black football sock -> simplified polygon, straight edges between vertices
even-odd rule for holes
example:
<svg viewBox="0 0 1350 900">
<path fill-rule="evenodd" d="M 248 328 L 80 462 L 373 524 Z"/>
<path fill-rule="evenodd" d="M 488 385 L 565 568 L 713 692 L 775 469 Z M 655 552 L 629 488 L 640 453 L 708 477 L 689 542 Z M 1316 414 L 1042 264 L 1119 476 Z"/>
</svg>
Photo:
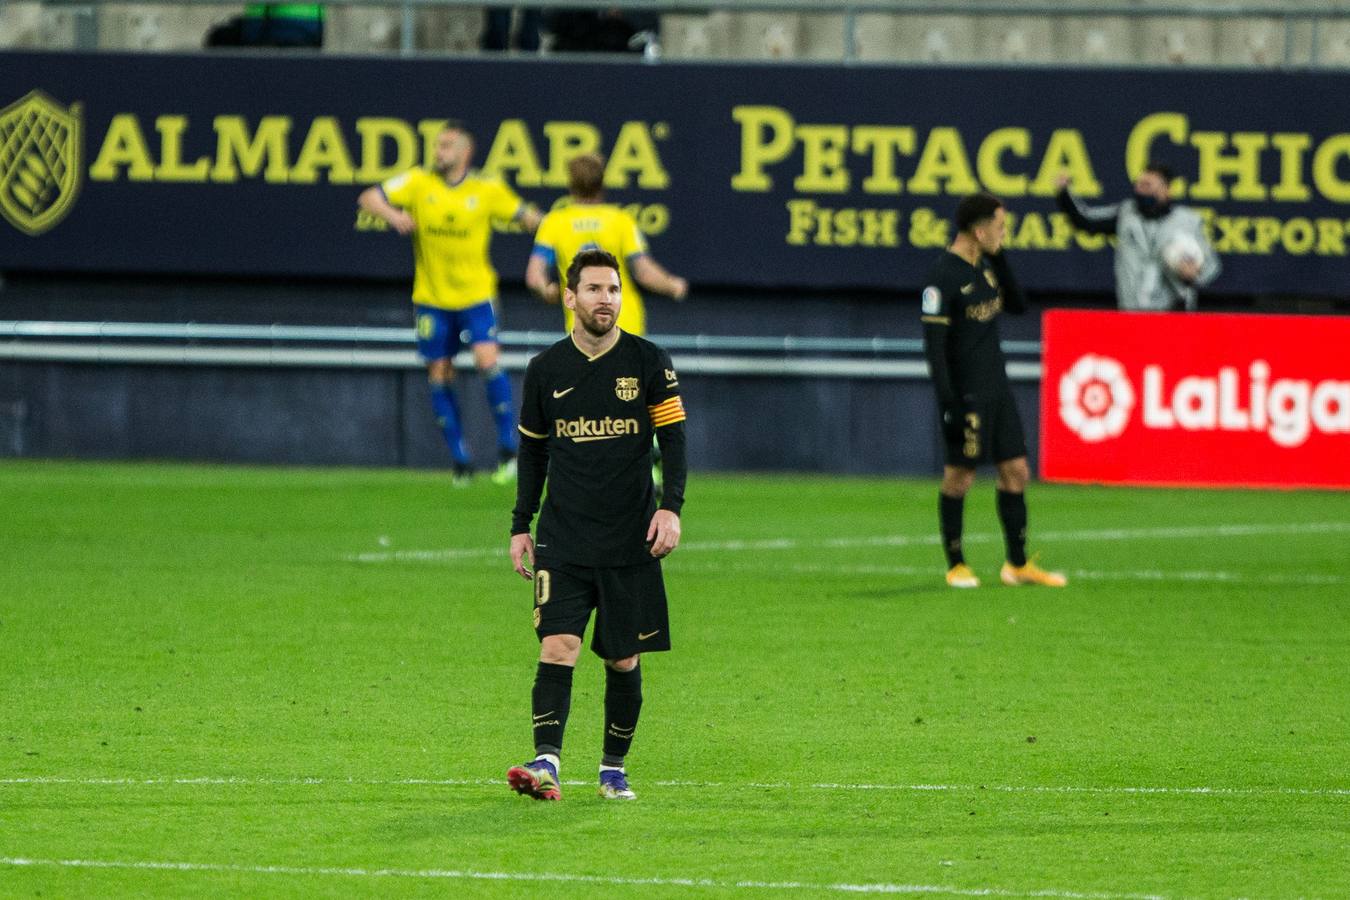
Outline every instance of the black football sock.
<svg viewBox="0 0 1350 900">
<path fill-rule="evenodd" d="M 560 756 L 564 731 L 570 707 L 573 673 L 573 667 L 539 662 L 532 694 L 533 736 L 536 755 L 551 754 Z"/>
<path fill-rule="evenodd" d="M 964 562 L 962 546 L 963 518 L 964 497 L 953 497 L 940 493 L 940 518 L 943 546 L 949 569 Z"/>
<path fill-rule="evenodd" d="M 1024 494 L 997 490 L 997 505 L 998 515 L 1003 528 L 1007 553 L 1007 562 L 1019 567 L 1026 564 L 1025 544 L 1028 517 Z"/>
<path fill-rule="evenodd" d="M 627 672 L 620 672 L 610 667 L 606 667 L 606 687 L 604 704 L 606 721 L 601 764 L 605 766 L 622 767 L 635 733 L 642 703 L 641 680 L 641 670 L 639 665 Z"/>
</svg>

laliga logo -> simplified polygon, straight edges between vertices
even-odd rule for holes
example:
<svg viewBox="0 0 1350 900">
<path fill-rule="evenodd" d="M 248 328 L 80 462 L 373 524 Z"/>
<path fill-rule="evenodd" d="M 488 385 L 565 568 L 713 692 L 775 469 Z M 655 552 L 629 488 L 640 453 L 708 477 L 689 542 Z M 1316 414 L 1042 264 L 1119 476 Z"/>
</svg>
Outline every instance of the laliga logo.
<svg viewBox="0 0 1350 900">
<path fill-rule="evenodd" d="M 1086 442 L 1094 443 L 1116 437 L 1124 431 L 1135 402 L 1135 394 L 1122 365 L 1112 358 L 1087 354 L 1082 357 L 1061 376 L 1059 385 L 1060 415 L 1064 424 Z"/>
<path fill-rule="evenodd" d="M 1164 367 L 1154 364 L 1143 367 L 1142 427 L 1150 430 L 1215 431 L 1265 433 L 1272 442 L 1287 449 L 1303 445 L 1315 431 L 1324 434 L 1350 434 L 1350 381 L 1272 378 L 1270 364 L 1258 358 L 1249 365 L 1245 385 L 1239 369 L 1225 365 L 1213 376 L 1188 375 L 1168 387 Z M 1059 380 L 1060 420 L 1086 443 L 1095 443 L 1119 436 L 1127 427 L 1135 402 L 1135 391 L 1121 363 L 1111 358 L 1087 354 L 1078 359 Z"/>
</svg>

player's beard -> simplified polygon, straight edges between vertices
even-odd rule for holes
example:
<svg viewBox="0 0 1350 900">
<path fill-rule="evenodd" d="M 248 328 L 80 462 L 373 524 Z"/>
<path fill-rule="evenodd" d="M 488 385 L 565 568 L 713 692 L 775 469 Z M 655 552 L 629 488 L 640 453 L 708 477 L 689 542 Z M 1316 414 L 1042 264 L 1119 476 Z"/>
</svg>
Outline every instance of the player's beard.
<svg viewBox="0 0 1350 900">
<path fill-rule="evenodd" d="M 618 315 L 618 310 L 614 309 L 605 324 L 597 320 L 594 313 L 583 313 L 579 308 L 575 312 L 577 320 L 586 332 L 595 338 L 602 338 L 611 332 L 617 323 Z"/>
</svg>

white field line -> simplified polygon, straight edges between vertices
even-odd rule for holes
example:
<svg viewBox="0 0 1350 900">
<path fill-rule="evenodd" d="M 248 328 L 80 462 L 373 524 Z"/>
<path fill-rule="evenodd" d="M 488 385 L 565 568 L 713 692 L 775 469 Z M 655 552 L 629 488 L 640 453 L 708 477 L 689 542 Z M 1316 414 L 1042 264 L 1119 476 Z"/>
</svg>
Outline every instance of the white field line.
<svg viewBox="0 0 1350 900">
<path fill-rule="evenodd" d="M 1282 796 L 1350 797 L 1350 788 L 1242 787 L 1190 786 L 1115 786 L 862 783 L 818 782 L 806 784 L 783 782 L 722 782 L 687 780 L 657 780 L 649 783 L 656 787 L 727 790 L 735 789 L 799 791 L 804 789 L 841 792 L 864 791 L 945 793 L 1076 794 L 1136 796 L 1195 796 L 1228 797 Z M 281 778 L 228 776 L 154 777 L 147 778 L 107 777 L 28 776 L 0 778 L 0 786 L 76 785 L 81 786 L 402 786 L 503 786 L 505 779 L 485 778 L 443 778 L 375 779 L 353 778 Z M 565 786 L 592 786 L 592 780 L 562 780 Z"/>
<path fill-rule="evenodd" d="M 0 865 L 11 867 L 44 867 L 299 876 L 335 876 L 353 878 L 394 878 L 580 884 L 612 886 L 660 886 L 726 890 L 737 889 L 799 890 L 821 892 L 894 894 L 926 894 L 964 897 L 1057 898 L 1064 900 L 1166 900 L 1162 896 L 1153 894 L 1096 892 L 1050 889 L 961 888 L 943 885 L 872 883 L 776 882 L 670 877 L 639 877 L 576 875 L 557 873 L 501 872 L 447 869 L 421 869 L 271 865 L 228 863 L 200 863 L 173 861 L 131 861 L 0 857 Z"/>
<path fill-rule="evenodd" d="M 1268 574 L 1256 575 L 1218 570 L 1192 571 L 1170 571 L 1152 570 L 1118 571 L 1072 570 L 1064 571 L 1071 579 L 1095 581 L 1188 581 L 1208 583 L 1216 582 L 1237 584 L 1246 583 L 1304 585 L 1338 585 L 1350 582 L 1350 577 L 1313 574 Z M 788 571 L 800 574 L 837 574 L 919 576 L 931 576 L 936 579 L 942 574 L 939 566 L 910 566 L 794 564 L 788 566 L 772 565 L 774 571 Z M 717 565 L 718 570 L 763 568 L 734 562 L 731 566 Z"/>
<path fill-rule="evenodd" d="M 1035 542 L 1117 542 L 1141 540 L 1291 536 L 1313 534 L 1350 534 L 1350 522 L 1316 522 L 1312 523 L 1264 523 L 1075 531 L 1036 531 Z M 785 538 L 684 542 L 680 548 L 681 553 L 760 551 L 792 551 L 811 548 L 841 549 L 875 547 L 934 546 L 941 542 L 938 534 L 919 535 L 880 535 L 812 540 Z M 363 563 L 414 562 L 450 562 L 462 560 L 506 558 L 507 551 L 504 545 L 493 547 L 395 550 L 363 552 L 345 555 L 345 561 Z M 966 543 L 989 543 L 1003 540 L 1001 533 L 977 532 L 963 536 Z"/>
</svg>

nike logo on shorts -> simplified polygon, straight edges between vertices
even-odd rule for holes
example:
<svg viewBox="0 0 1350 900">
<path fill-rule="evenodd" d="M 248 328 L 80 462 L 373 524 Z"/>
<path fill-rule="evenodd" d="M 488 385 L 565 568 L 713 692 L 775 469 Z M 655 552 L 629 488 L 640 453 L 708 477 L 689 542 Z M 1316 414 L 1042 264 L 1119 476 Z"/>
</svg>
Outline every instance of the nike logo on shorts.
<svg viewBox="0 0 1350 900">
<path fill-rule="evenodd" d="M 644 641 L 658 634 L 660 630 L 658 630 L 647 633 L 638 633 L 638 641 Z"/>
</svg>

